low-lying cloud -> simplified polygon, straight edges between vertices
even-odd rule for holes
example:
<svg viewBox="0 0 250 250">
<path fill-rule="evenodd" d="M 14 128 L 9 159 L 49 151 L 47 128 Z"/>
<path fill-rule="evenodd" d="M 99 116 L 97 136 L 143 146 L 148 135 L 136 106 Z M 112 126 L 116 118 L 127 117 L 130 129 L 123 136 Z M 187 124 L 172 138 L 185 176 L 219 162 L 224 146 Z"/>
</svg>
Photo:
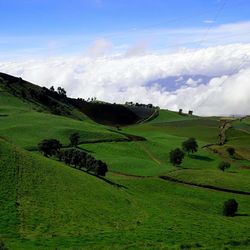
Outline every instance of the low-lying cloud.
<svg viewBox="0 0 250 250">
<path fill-rule="evenodd" d="M 112 102 L 122 103 L 129 101 L 148 103 L 152 103 L 161 107 L 176 110 L 179 108 L 186 110 L 192 109 L 196 114 L 207 115 L 236 114 L 249 114 L 250 98 L 250 44 L 236 44 L 199 49 L 192 50 L 184 49 L 176 53 L 169 54 L 165 53 L 155 53 L 130 56 L 123 55 L 107 56 L 101 55 L 112 46 L 106 41 L 102 40 L 94 46 L 92 51 L 96 56 L 70 56 L 22 61 L 18 62 L 0 62 L 0 71 L 19 76 L 32 82 L 40 85 L 49 87 L 52 85 L 65 87 L 70 96 L 86 98 L 91 97 L 96 97 L 101 100 Z M 179 78 L 184 75 L 189 77 L 186 84 L 182 84 L 179 88 L 171 91 L 163 83 L 159 84 L 158 80 L 173 76 Z M 195 80 L 195 75 L 199 75 L 209 77 L 210 81 Z M 175 82 L 166 84 L 177 84 Z"/>
</svg>

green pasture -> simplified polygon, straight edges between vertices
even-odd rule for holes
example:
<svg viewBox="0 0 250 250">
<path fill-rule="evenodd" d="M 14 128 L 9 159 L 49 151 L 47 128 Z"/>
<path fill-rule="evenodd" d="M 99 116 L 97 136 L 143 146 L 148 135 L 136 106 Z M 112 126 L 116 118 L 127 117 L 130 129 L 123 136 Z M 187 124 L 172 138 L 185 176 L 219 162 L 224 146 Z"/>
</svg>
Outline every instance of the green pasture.
<svg viewBox="0 0 250 250">
<path fill-rule="evenodd" d="M 0 217 L 1 215 L 0 237 L 10 249 L 125 249 L 180 249 L 186 247 L 194 249 L 219 249 L 230 248 L 236 245 L 233 249 L 247 249 L 249 245 L 249 238 L 246 232 L 249 230 L 250 217 L 247 215 L 250 209 L 249 198 L 242 195 L 235 195 L 172 183 L 156 178 L 136 178 L 119 176 L 109 173 L 108 179 L 123 186 L 123 188 L 117 188 L 95 177 L 33 153 L 29 153 L 5 142 L 0 141 L 0 154 L 1 178 L 5 180 L 0 185 L 0 194 L 5 203 L 1 203 Z M 228 218 L 221 215 L 223 201 L 232 197 L 237 199 L 240 205 L 238 214 L 242 216 Z"/>
</svg>

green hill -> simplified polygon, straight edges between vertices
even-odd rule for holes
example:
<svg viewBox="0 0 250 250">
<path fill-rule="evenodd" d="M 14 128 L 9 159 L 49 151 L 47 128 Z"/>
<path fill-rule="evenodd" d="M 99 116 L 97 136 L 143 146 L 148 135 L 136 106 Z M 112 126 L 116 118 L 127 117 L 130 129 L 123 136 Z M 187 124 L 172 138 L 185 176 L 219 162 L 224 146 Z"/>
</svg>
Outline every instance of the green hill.
<svg viewBox="0 0 250 250">
<path fill-rule="evenodd" d="M 152 120 L 137 124 L 137 117 L 143 120 L 153 112 L 141 108 L 132 108 L 128 110 L 125 106 L 100 103 L 89 103 L 81 100 L 66 98 L 14 77 L 0 74 L 0 236 L 0 240 L 10 249 L 169 249 L 250 249 L 250 238 L 248 234 L 250 221 L 250 208 L 249 195 L 250 191 L 249 118 L 242 120 L 233 120 L 226 132 L 226 144 L 218 145 L 218 141 L 220 118 L 181 115 L 170 110 L 160 110 L 159 115 Z M 47 158 L 37 152 L 37 144 L 44 139 L 54 138 L 59 140 L 66 149 L 69 145 L 69 135 L 76 132 L 80 134 L 79 150 L 84 150 L 96 158 L 107 163 L 109 170 L 105 178 L 82 171 L 64 164 L 53 158 Z M 181 166 L 175 168 L 169 161 L 169 152 L 176 147 L 181 147 L 183 141 L 190 137 L 195 137 L 199 146 L 198 151 L 193 154 L 186 154 Z M 234 197 L 240 205 L 236 217 L 226 217 L 221 214 L 224 201 Z M 230 162 L 231 168 L 223 172 L 217 168 L 220 161 Z M 235 147 L 235 155 L 230 156 L 227 151 L 227 147 Z M 43 101 L 44 92 L 48 93 L 49 103 Z M 118 129 L 112 129 L 108 126 L 124 125 Z M 42 95 L 37 94 L 29 95 L 33 91 Z"/>
<path fill-rule="evenodd" d="M 28 103 L 29 103 L 30 107 L 39 111 L 43 111 L 49 112 L 53 114 L 65 116 L 72 118 L 81 120 L 86 118 L 86 116 L 99 123 L 113 126 L 120 125 L 124 125 L 133 124 L 137 122 L 141 119 L 137 114 L 130 109 L 123 105 L 119 105 L 100 102 L 88 102 L 82 99 L 68 98 L 65 93 L 45 88 L 46 87 L 40 87 L 24 80 L 21 78 L 14 77 L 0 72 L 0 87 L 4 93 L 9 93 Z M 148 116 L 152 115 L 149 112 Z"/>
</svg>

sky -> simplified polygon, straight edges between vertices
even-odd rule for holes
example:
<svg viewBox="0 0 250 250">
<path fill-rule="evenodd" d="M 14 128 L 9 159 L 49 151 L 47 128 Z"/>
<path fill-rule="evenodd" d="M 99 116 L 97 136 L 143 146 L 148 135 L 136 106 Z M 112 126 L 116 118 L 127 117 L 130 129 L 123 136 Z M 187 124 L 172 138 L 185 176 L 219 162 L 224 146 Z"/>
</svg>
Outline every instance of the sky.
<svg viewBox="0 0 250 250">
<path fill-rule="evenodd" d="M 250 52 L 250 1 L 246 0 L 132 0 L 4 0 L 0 0 L 0 71 L 22 77 L 41 86 L 61 86 L 65 88 L 69 96 L 86 98 L 91 97 L 106 101 L 121 103 L 128 101 L 147 103 L 152 103 L 161 107 L 176 110 L 181 108 L 187 111 L 191 108 L 196 114 L 205 115 L 216 115 L 249 114 L 250 98 Z"/>
</svg>

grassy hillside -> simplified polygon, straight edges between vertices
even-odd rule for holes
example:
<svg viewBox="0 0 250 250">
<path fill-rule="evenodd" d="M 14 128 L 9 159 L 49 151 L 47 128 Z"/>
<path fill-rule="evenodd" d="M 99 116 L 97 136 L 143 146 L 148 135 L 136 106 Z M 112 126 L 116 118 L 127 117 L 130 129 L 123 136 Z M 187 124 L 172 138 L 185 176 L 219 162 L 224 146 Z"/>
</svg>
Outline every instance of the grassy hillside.
<svg viewBox="0 0 250 250">
<path fill-rule="evenodd" d="M 27 149 L 36 149 L 37 144 L 43 139 L 48 138 L 55 138 L 60 140 L 63 144 L 68 145 L 69 141 L 69 135 L 75 132 L 79 132 L 82 142 L 109 139 L 120 139 L 125 137 L 119 134 L 110 132 L 105 126 L 99 125 L 93 122 L 88 118 L 82 116 L 82 120 L 78 120 L 67 117 L 55 115 L 45 112 L 38 112 L 33 104 L 24 101 L 6 92 L 0 92 L 0 135 L 6 139 L 15 143 Z"/>
<path fill-rule="evenodd" d="M 52 109 L 35 98 L 31 100 L 27 89 L 31 88 L 41 92 L 41 88 L 24 81 L 20 86 L 19 78 L 10 78 L 15 85 L 12 89 L 6 88 L 6 82 L 8 78 L 0 80 L 0 238 L 9 249 L 163 249 L 250 249 L 249 227 L 250 221 L 250 208 L 249 195 L 235 193 L 250 192 L 250 149 L 249 118 L 238 120 L 232 120 L 231 126 L 226 132 L 226 144 L 217 146 L 220 118 L 216 117 L 202 117 L 182 115 L 168 110 L 161 110 L 156 118 L 148 122 L 137 124 L 130 112 L 134 112 L 136 116 L 144 119 L 152 110 L 125 111 L 123 106 L 104 105 L 85 103 L 80 100 L 58 97 L 55 93 L 48 97 L 61 113 L 56 115 Z M 37 152 L 37 143 L 44 139 L 53 138 L 60 140 L 66 148 L 69 143 L 69 135 L 77 131 L 80 136 L 79 149 L 83 149 L 96 158 L 108 164 L 109 172 L 104 179 L 70 167 L 53 159 L 47 158 Z M 183 141 L 190 137 L 195 137 L 199 146 L 198 151 L 191 155 L 186 154 L 181 166 L 175 168 L 169 161 L 169 152 L 173 149 L 181 146 Z M 222 206 L 224 201 L 234 197 L 240 205 L 236 217 L 226 217 L 222 215 Z M 132 117 L 133 122 L 123 122 L 123 126 L 117 130 L 94 122 L 117 125 L 122 118 Z M 228 161 L 232 167 L 224 172 L 217 168 L 220 161 Z M 235 147 L 235 155 L 230 156 L 227 151 L 227 147 Z"/>
<path fill-rule="evenodd" d="M 98 123 L 115 126 L 133 124 L 141 120 L 141 117 L 136 114 L 139 112 L 135 112 L 123 105 L 110 104 L 96 101 L 90 102 L 80 99 L 68 98 L 65 92 L 48 89 L 45 87 L 41 87 L 26 81 L 20 78 L 5 74 L 0 72 L 0 88 L 5 92 L 19 98 L 20 100 L 25 101 L 35 108 L 36 110 L 40 111 L 68 117 L 75 119 L 82 120 L 86 118 L 86 116 Z M 146 118 L 152 114 L 148 112 L 144 114 L 145 118 Z"/>
<path fill-rule="evenodd" d="M 1 154 L 0 160 L 1 176 L 5 181 L 1 183 L 1 199 L 5 201 L 1 206 L 1 227 L 0 236 L 7 246 L 13 249 L 51 249 L 55 248 L 64 249 L 108 249 L 112 248 L 119 249 L 163 249 L 169 247 L 178 249 L 182 247 L 207 247 L 211 249 L 217 249 L 236 244 L 242 249 L 247 249 L 249 243 L 246 233 L 250 222 L 248 216 L 238 216 L 234 218 L 226 218 L 221 215 L 221 205 L 224 200 L 233 196 L 220 192 L 211 191 L 179 185 L 154 178 L 145 179 L 114 176 L 109 176 L 112 180 L 125 186 L 126 188 L 117 188 L 82 172 L 65 166 L 52 160 L 22 150 L 1 140 L 0 142 Z M 240 203 L 239 214 L 246 214 L 250 208 L 247 196 L 233 195 Z M 230 240 L 233 235 L 234 241 Z"/>
<path fill-rule="evenodd" d="M 161 123 L 173 121 L 188 120 L 193 118 L 193 116 L 189 116 L 185 114 L 181 115 L 176 112 L 168 110 L 160 110 L 159 114 L 160 115 L 153 120 L 149 122 L 152 123 Z"/>
</svg>

